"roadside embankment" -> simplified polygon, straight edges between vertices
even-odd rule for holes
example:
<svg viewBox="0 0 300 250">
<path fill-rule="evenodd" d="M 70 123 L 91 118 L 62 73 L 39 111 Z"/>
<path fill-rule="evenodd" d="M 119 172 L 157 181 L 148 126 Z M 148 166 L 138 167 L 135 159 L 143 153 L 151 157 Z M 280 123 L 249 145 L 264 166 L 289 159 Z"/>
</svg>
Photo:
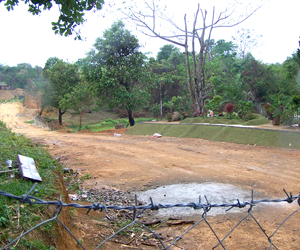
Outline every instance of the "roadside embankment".
<svg viewBox="0 0 300 250">
<path fill-rule="evenodd" d="M 300 149 L 300 133 L 292 130 L 278 130 L 264 129 L 256 127 L 248 128 L 250 127 L 243 127 L 221 126 L 198 124 L 181 124 L 177 123 L 167 124 L 156 123 L 152 122 L 153 123 L 139 123 L 127 130 L 126 134 L 131 135 L 151 135 L 155 133 L 158 133 L 164 136 L 167 136 L 183 138 L 197 138 L 215 141 L 220 141 L 261 146 L 265 146 Z"/>
</svg>

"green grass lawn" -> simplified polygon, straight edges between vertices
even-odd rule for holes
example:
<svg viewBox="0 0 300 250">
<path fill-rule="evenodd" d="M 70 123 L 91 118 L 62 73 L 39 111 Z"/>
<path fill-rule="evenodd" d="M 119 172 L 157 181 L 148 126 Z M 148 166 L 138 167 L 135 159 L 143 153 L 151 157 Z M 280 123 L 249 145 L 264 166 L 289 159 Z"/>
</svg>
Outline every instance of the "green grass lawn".
<svg viewBox="0 0 300 250">
<path fill-rule="evenodd" d="M 96 123 L 97 124 L 84 125 L 82 126 L 82 130 L 87 129 L 92 130 L 90 131 L 96 132 L 110 129 L 114 129 L 116 124 L 124 124 L 124 127 L 128 127 L 129 126 L 128 119 L 122 118 L 124 119 L 114 119 L 116 120 L 111 119 L 107 119 L 102 122 Z M 135 121 L 136 123 L 141 122 L 150 121 L 154 119 L 152 118 L 136 118 Z M 73 125 L 69 125 L 68 128 L 72 129 L 73 132 L 77 132 L 79 128 L 79 126 L 74 124 Z"/>
</svg>

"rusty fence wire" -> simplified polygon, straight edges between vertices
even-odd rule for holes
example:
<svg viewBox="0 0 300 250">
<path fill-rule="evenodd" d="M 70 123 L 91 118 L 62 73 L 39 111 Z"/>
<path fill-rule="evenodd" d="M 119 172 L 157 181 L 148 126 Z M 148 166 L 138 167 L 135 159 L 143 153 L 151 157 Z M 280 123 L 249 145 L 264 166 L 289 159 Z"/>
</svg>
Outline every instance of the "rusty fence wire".
<svg viewBox="0 0 300 250">
<path fill-rule="evenodd" d="M 2 250 L 8 249 L 22 238 L 32 231 L 52 221 L 58 221 L 73 238 L 82 249 L 86 249 L 83 245 L 81 239 L 77 239 L 68 227 L 58 218 L 61 212 L 64 207 L 83 208 L 87 210 L 87 214 L 92 210 L 105 211 L 107 214 L 109 210 L 121 211 L 130 211 L 130 222 L 117 231 L 113 233 L 93 249 L 99 249 L 107 242 L 111 240 L 119 234 L 135 224 L 144 230 L 148 231 L 156 240 L 157 244 L 147 244 L 150 246 L 155 246 L 159 249 L 172 249 L 180 239 L 196 226 L 202 223 L 206 224 L 213 234 L 218 243 L 211 247 L 213 250 L 219 247 L 226 249 L 224 242 L 241 223 L 248 219 L 253 219 L 257 226 L 268 242 L 266 248 L 267 249 L 280 249 L 273 241 L 273 237 L 286 222 L 288 220 L 300 210 L 298 206 L 295 210 L 285 217 L 283 220 L 272 233 L 267 234 L 266 231 L 253 214 L 254 206 L 260 203 L 292 203 L 296 201 L 300 207 L 300 195 L 294 196 L 284 190 L 286 197 L 285 199 L 271 199 L 253 200 L 253 190 L 251 201 L 240 201 L 238 198 L 235 203 L 227 204 L 214 204 L 210 203 L 208 197 L 204 196 L 205 202 L 202 202 L 201 196 L 199 196 L 199 201 L 185 204 L 156 204 L 151 197 L 149 205 L 138 205 L 137 197 L 135 195 L 135 205 L 131 206 L 125 206 L 105 205 L 98 203 L 83 205 L 76 203 L 63 203 L 61 195 L 59 200 L 55 201 L 45 201 L 34 196 L 37 191 L 35 190 L 36 184 L 34 184 L 30 190 L 25 194 L 18 196 L 0 190 L 0 196 L 4 196 L 18 200 L 18 209 L 20 208 L 20 204 L 25 203 L 32 205 L 38 204 L 43 205 L 51 205 L 56 207 L 55 211 L 52 218 L 45 220 L 26 231 L 21 233 L 18 237 L 14 239 L 4 246 L 0 246 Z M 156 210 L 172 208 L 175 207 L 187 207 L 199 210 L 201 210 L 201 215 L 200 219 L 187 229 L 180 235 L 170 242 L 163 241 L 161 236 L 151 229 L 148 224 L 137 221 L 146 210 Z M 209 213 L 213 208 L 224 208 L 228 211 L 235 208 L 248 208 L 246 215 L 234 226 L 230 229 L 226 235 L 222 237 L 219 236 L 216 231 L 208 220 Z"/>
</svg>

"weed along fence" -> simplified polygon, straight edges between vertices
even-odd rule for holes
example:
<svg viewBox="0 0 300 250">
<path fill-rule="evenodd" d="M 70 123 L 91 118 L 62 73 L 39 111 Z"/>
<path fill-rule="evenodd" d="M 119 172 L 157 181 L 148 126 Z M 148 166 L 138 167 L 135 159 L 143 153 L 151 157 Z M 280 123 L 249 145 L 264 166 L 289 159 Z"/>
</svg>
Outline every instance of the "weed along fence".
<svg viewBox="0 0 300 250">
<path fill-rule="evenodd" d="M 183 204 L 160 204 L 150 198 L 148 205 L 140 205 L 136 195 L 134 204 L 126 206 L 106 205 L 98 203 L 83 205 L 76 203 L 64 203 L 61 198 L 56 201 L 46 201 L 34 196 L 36 193 L 36 183 L 28 192 L 20 196 L 16 196 L 10 193 L 0 191 L 0 196 L 5 196 L 18 201 L 17 205 L 17 211 L 22 208 L 22 204 L 53 206 L 56 208 L 53 214 L 53 217 L 35 225 L 28 230 L 20 234 L 17 238 L 13 239 L 7 244 L 1 243 L 1 249 L 18 249 L 17 245 L 22 237 L 28 237 L 29 233 L 46 224 L 50 224 L 54 221 L 62 225 L 64 229 L 70 234 L 77 243 L 79 248 L 85 249 L 85 242 L 73 233 L 71 228 L 67 227 L 60 218 L 61 211 L 68 208 L 79 209 L 85 209 L 87 214 L 92 210 L 105 212 L 108 215 L 104 217 L 110 224 L 113 220 L 114 229 L 104 231 L 107 226 L 102 230 L 98 228 L 98 233 L 101 238 L 93 249 L 100 249 L 108 244 L 117 244 L 109 249 L 113 249 L 206 249 L 299 249 L 300 229 L 300 218 L 299 213 L 300 207 L 300 195 L 294 196 L 284 190 L 286 199 L 270 199 L 254 200 L 253 190 L 249 201 L 241 201 L 237 198 L 235 203 L 224 203 L 218 204 L 210 203 L 209 196 L 199 197 L 199 200 Z M 162 220 L 156 220 L 153 218 L 148 222 L 144 222 L 143 215 L 147 212 L 154 213 L 159 210 L 175 208 L 190 208 L 188 209 L 199 211 L 198 215 L 193 217 L 193 220 L 176 220 L 169 218 Z M 234 210 L 240 210 L 239 216 L 235 214 L 230 216 L 221 223 L 226 224 L 235 217 L 236 221 L 225 231 L 220 231 L 220 222 L 216 223 L 216 216 L 211 215 L 213 210 L 219 208 L 225 209 L 222 217 L 227 216 L 226 212 Z M 265 228 L 266 221 L 264 217 L 270 215 L 270 209 L 277 210 L 273 219 L 276 222 L 273 228 Z M 117 221 L 108 214 L 120 211 L 124 213 L 123 221 Z M 171 238 L 172 230 L 177 230 L 179 225 L 183 231 L 178 235 Z M 167 224 L 165 228 L 170 229 L 171 231 L 165 230 L 165 234 L 160 232 L 164 223 Z M 255 213 L 263 208 L 261 207 L 266 205 L 260 213 Z M 284 216 L 282 211 L 289 211 Z M 261 242 L 257 243 L 260 238 Z"/>
</svg>

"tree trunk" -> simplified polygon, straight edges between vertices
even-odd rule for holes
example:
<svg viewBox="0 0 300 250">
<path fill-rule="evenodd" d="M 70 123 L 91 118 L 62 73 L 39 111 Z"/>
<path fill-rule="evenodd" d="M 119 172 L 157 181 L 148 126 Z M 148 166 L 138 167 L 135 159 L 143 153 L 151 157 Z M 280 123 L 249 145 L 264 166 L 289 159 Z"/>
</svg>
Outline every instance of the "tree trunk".
<svg viewBox="0 0 300 250">
<path fill-rule="evenodd" d="M 162 102 L 162 94 L 161 85 L 161 81 L 160 84 L 160 117 L 162 121 L 162 114 L 163 116 L 162 107 L 163 109 Z"/>
<path fill-rule="evenodd" d="M 277 116 L 273 118 L 272 123 L 274 125 L 278 125 L 276 126 L 280 125 L 280 117 L 278 114 Z"/>
<path fill-rule="evenodd" d="M 133 113 L 132 110 L 128 110 L 128 114 L 129 124 L 130 126 L 134 126 L 135 125 L 135 121 L 134 121 L 132 113 Z"/>
<path fill-rule="evenodd" d="M 40 110 L 39 114 L 41 117 L 44 110 L 43 106 L 41 106 L 41 110 Z"/>
<path fill-rule="evenodd" d="M 194 90 L 192 81 L 191 76 L 191 72 L 189 60 L 188 42 L 188 34 L 187 27 L 186 14 L 185 17 L 185 45 L 184 43 L 185 52 L 184 52 L 186 60 L 187 80 L 187 84 L 190 96 L 191 97 L 192 107 L 195 113 L 196 111 L 197 113 L 197 102 L 195 98 L 196 93 L 192 90 Z"/>
<path fill-rule="evenodd" d="M 80 111 L 80 120 L 79 127 L 78 131 L 81 131 L 82 123 L 82 111 Z"/>
<path fill-rule="evenodd" d="M 66 112 L 63 112 L 59 107 L 59 115 L 58 119 L 59 121 L 59 125 L 62 125 L 62 115 Z"/>
</svg>

